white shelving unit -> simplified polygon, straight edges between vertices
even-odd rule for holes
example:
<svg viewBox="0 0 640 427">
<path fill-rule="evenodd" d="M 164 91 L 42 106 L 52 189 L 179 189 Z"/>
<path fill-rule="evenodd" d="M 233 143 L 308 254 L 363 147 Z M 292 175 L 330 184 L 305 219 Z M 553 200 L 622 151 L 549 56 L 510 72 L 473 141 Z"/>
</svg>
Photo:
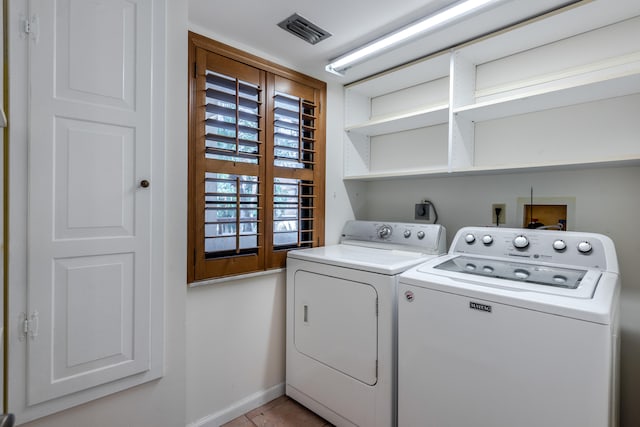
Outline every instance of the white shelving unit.
<svg viewBox="0 0 640 427">
<path fill-rule="evenodd" d="M 375 136 L 441 124 L 447 123 L 449 115 L 449 104 L 445 104 L 425 108 L 382 117 L 359 124 L 350 126 L 344 129 L 348 132 L 353 132 L 362 134 L 368 136 Z"/>
<path fill-rule="evenodd" d="M 583 103 L 640 92 L 640 54 L 632 55 L 638 58 L 631 62 L 565 77 L 544 84 L 532 85 L 525 90 L 517 94 L 494 100 L 476 103 L 455 109 L 452 113 L 473 121 L 484 121 Z"/>
<path fill-rule="evenodd" d="M 441 131 L 448 125 L 450 112 L 449 103 L 449 53 L 443 53 L 403 67 L 395 71 L 368 79 L 346 88 L 345 143 L 345 179 L 382 179 L 399 176 L 418 176 L 428 173 L 442 173 L 447 171 L 447 152 L 446 131 Z M 418 154 L 429 158 L 419 162 Z M 406 158 L 407 151 L 414 153 L 411 158 Z M 392 150 L 388 144 L 393 144 Z"/>
<path fill-rule="evenodd" d="M 640 90 L 640 4 L 621 0 L 621 9 L 601 0 L 595 1 L 530 22 L 387 73 L 345 87 L 345 159 L 344 178 L 348 180 L 370 180 L 473 173 L 611 164 L 640 163 L 640 125 L 637 120 L 622 120 L 632 110 L 640 114 Z M 619 117 L 604 114 L 601 122 L 583 123 L 576 117 L 586 108 L 604 108 L 600 101 L 622 97 L 612 108 L 620 109 Z M 520 139 L 516 133 L 500 132 L 500 125 L 506 128 L 519 126 L 531 136 Z M 599 131 L 609 128 L 610 138 L 599 140 L 601 132 L 588 132 L 590 126 Z M 556 113 L 567 118 L 565 127 L 552 122 Z M 377 105 L 384 105 L 384 114 L 377 114 Z M 553 133 L 538 130 L 557 129 L 557 142 Z M 382 142 L 393 145 L 393 149 L 379 147 Z M 397 167 L 403 158 L 407 167 Z M 571 141 L 566 138 L 584 138 L 580 141 Z M 576 126 L 575 133 L 566 126 Z M 447 132 L 437 130 L 444 126 Z"/>
</svg>

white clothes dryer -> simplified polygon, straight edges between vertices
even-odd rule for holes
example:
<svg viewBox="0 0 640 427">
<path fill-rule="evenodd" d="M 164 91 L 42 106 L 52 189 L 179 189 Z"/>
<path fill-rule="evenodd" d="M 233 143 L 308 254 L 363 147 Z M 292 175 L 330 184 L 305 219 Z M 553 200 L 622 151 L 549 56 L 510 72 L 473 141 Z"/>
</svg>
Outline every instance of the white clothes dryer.
<svg viewBox="0 0 640 427">
<path fill-rule="evenodd" d="M 398 275 L 409 268 L 446 252 L 445 230 L 441 225 L 361 221 L 348 221 L 344 227 L 340 244 L 323 247 L 290 251 L 287 260 L 286 381 L 286 394 L 337 426 L 389 427 L 396 424 L 395 417 L 396 288 Z"/>
<path fill-rule="evenodd" d="M 429 427 L 538 427 L 542 426 L 575 427 L 617 426 L 617 393 L 619 333 L 619 303 L 620 281 L 614 244 L 608 237 L 592 233 L 494 228 L 463 228 L 456 234 L 448 254 L 406 271 L 399 279 L 398 324 L 398 425 L 402 427 L 424 426 Z"/>
</svg>

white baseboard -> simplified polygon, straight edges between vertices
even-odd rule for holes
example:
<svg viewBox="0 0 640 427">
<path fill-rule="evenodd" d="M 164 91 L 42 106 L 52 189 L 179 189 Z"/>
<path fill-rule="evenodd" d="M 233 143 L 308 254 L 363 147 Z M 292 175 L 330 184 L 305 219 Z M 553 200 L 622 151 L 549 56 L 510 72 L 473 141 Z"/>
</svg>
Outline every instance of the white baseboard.
<svg viewBox="0 0 640 427">
<path fill-rule="evenodd" d="M 280 383 L 268 389 L 257 392 L 245 398 L 234 403 L 230 406 L 187 425 L 187 427 L 217 427 L 234 419 L 264 404 L 285 394 L 285 383 Z"/>
</svg>

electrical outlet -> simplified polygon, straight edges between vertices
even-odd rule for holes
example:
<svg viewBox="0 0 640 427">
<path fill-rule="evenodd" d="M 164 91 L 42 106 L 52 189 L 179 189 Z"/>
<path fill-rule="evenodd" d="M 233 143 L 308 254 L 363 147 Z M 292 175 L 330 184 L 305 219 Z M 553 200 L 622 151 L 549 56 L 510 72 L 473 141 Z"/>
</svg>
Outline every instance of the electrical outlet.
<svg viewBox="0 0 640 427">
<path fill-rule="evenodd" d="M 429 220 L 430 218 L 430 205 L 427 203 L 418 203 L 420 204 L 415 204 L 414 217 L 415 220 Z"/>
<path fill-rule="evenodd" d="M 495 203 L 497 204 L 492 204 L 491 210 L 492 214 L 492 225 L 506 224 L 506 204 L 502 203 Z M 499 216 L 500 217 L 497 216 L 496 209 L 500 209 Z"/>
</svg>

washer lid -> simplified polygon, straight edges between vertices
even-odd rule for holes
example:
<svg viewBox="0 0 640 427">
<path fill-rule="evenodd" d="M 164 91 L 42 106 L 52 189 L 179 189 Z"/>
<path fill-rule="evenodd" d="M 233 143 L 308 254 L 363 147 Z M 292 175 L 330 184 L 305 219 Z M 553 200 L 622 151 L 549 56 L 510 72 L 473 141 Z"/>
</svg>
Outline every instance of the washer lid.
<svg viewBox="0 0 640 427">
<path fill-rule="evenodd" d="M 514 262 L 506 260 L 461 255 L 450 257 L 443 262 L 426 264 L 417 268 L 419 272 L 446 276 L 484 286 L 498 288 L 547 294 L 586 299 L 592 298 L 601 275 L 601 271 L 590 269 L 576 269 L 532 263 Z"/>
<path fill-rule="evenodd" d="M 386 249 L 357 246 L 345 244 L 339 244 L 330 246 L 288 251 L 288 258 L 291 258 L 355 269 L 388 275 L 398 274 L 436 256 L 421 253 L 394 249 Z"/>
<path fill-rule="evenodd" d="M 466 256 L 459 256 L 433 267 L 439 269 L 483 276 L 517 281 L 569 289 L 575 289 L 580 285 L 582 280 L 586 274 L 587 270 L 565 268 L 496 260 L 470 257 Z"/>
</svg>

